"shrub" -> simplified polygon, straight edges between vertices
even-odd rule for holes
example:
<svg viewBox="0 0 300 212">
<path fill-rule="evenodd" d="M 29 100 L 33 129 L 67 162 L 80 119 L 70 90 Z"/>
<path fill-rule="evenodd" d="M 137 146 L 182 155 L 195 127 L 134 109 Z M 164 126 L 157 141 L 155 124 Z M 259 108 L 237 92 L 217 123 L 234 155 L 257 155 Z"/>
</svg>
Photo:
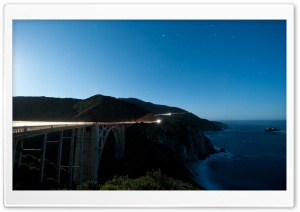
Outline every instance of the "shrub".
<svg viewBox="0 0 300 212">
<path fill-rule="evenodd" d="M 104 190 L 197 190 L 199 189 L 195 187 L 190 184 L 183 182 L 167 176 L 163 174 L 160 170 L 157 171 L 147 172 L 145 176 L 140 177 L 136 179 L 129 179 L 128 176 L 124 177 L 116 177 L 116 176 L 111 180 L 108 181 L 99 189 Z"/>
<path fill-rule="evenodd" d="M 100 185 L 94 181 L 89 181 L 85 182 L 78 186 L 77 185 L 77 190 L 200 190 L 192 185 L 182 181 L 174 179 L 175 178 L 168 177 L 161 172 L 161 170 L 156 171 L 147 172 L 145 176 L 140 177 L 136 179 L 131 179 L 127 176 L 114 176 L 112 180 L 107 181 L 104 185 Z"/>
<path fill-rule="evenodd" d="M 100 185 L 95 181 L 89 181 L 82 183 L 83 184 L 77 186 L 77 190 L 98 190 L 100 189 Z"/>
</svg>

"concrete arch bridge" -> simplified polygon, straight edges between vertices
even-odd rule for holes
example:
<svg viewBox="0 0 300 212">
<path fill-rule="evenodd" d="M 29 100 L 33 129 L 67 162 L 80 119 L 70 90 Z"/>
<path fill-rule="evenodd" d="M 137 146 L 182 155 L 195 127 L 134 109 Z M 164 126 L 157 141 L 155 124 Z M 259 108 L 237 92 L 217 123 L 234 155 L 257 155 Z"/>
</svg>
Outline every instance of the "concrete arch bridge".
<svg viewBox="0 0 300 212">
<path fill-rule="evenodd" d="M 56 162 L 56 180 L 59 184 L 61 180 L 61 168 L 68 169 L 70 188 L 73 180 L 78 184 L 90 180 L 98 181 L 98 170 L 100 162 L 109 134 L 113 133 L 115 140 L 115 146 L 114 157 L 119 158 L 123 157 L 125 153 L 125 145 L 126 127 L 136 122 L 132 122 L 78 122 L 60 122 L 56 123 L 52 122 L 13 122 L 13 167 L 21 165 L 23 155 L 29 152 L 35 152 L 40 154 L 41 163 L 40 164 L 40 183 L 42 183 L 44 177 L 46 153 L 54 150 L 46 147 L 52 143 L 57 143 L 56 153 L 57 157 Z M 42 141 L 39 148 L 26 148 L 26 143 L 28 139 L 37 136 L 42 136 Z M 62 159 L 65 153 L 68 152 L 68 159 L 67 164 L 62 164 Z M 57 134 L 56 139 L 51 139 L 53 133 Z M 68 149 L 64 149 L 65 143 L 68 143 Z"/>
</svg>

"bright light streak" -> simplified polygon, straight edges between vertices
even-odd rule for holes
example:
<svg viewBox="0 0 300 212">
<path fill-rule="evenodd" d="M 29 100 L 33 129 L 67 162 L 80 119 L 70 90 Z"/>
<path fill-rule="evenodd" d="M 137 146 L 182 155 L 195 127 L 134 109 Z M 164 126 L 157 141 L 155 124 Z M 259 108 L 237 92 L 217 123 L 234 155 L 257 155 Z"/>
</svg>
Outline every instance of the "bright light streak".
<svg viewBox="0 0 300 212">
<path fill-rule="evenodd" d="M 173 114 L 171 113 L 168 113 L 164 114 L 157 114 L 154 116 L 171 116 Z"/>
<path fill-rule="evenodd" d="M 161 123 L 161 120 L 159 119 L 155 122 L 160 123 Z"/>
<path fill-rule="evenodd" d="M 81 125 L 88 124 L 93 124 L 93 122 L 56 122 L 40 121 L 13 121 L 13 127 L 26 126 L 38 126 L 55 125 L 78 125 L 83 124 Z"/>
<path fill-rule="evenodd" d="M 159 114 L 153 115 L 156 116 L 166 116 L 166 115 L 170 116 L 174 114 L 176 114 L 176 115 L 188 113 L 189 112 L 182 112 L 180 113 L 171 113 Z"/>
</svg>

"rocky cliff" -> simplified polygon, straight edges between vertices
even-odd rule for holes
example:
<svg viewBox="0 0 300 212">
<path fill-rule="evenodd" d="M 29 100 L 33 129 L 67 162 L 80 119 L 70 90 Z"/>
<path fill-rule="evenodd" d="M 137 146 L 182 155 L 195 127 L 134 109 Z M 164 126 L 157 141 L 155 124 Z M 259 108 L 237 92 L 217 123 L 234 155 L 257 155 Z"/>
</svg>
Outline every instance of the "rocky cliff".
<svg viewBox="0 0 300 212">
<path fill-rule="evenodd" d="M 100 164 L 103 179 L 99 181 L 103 182 L 115 175 L 127 175 L 134 178 L 143 175 L 148 171 L 161 169 L 160 170 L 165 174 L 172 177 L 186 181 L 191 182 L 190 178 L 191 174 L 186 166 L 186 162 L 206 158 L 209 154 L 217 152 L 214 148 L 207 137 L 206 138 L 200 129 L 194 126 L 184 125 L 177 123 L 164 122 L 160 124 L 151 124 L 143 123 L 135 124 L 127 128 L 126 135 L 126 149 L 125 156 L 121 159 L 114 159 L 114 163 L 111 158 L 105 158 L 108 154 L 104 154 Z M 103 172 L 112 176 L 103 176 Z"/>
</svg>

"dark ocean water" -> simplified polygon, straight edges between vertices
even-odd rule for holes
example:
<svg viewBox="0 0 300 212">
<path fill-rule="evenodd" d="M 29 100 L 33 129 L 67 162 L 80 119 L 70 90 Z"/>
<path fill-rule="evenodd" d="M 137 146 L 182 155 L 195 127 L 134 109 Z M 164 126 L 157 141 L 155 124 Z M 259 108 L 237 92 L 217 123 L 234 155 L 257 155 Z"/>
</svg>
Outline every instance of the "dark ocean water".
<svg viewBox="0 0 300 212">
<path fill-rule="evenodd" d="M 195 180 L 204 187 L 209 190 L 286 190 L 286 121 L 273 121 L 222 121 L 228 125 L 228 128 L 220 132 L 205 132 L 205 135 L 209 138 L 216 149 L 225 148 L 227 152 L 215 154 L 202 161 L 195 162 L 190 164 L 191 169 L 195 174 Z M 270 125 L 275 127 L 281 130 L 276 132 L 267 132 L 263 130 Z"/>
</svg>

